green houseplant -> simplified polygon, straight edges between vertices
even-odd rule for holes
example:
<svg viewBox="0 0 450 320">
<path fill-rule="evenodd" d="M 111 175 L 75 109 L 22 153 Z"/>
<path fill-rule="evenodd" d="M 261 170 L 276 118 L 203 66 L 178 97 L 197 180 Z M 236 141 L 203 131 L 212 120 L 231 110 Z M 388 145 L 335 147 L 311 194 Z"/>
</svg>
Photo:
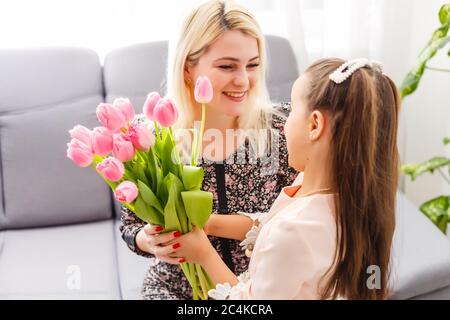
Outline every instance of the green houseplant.
<svg viewBox="0 0 450 320">
<path fill-rule="evenodd" d="M 430 40 L 419 56 L 418 65 L 407 74 L 400 87 L 401 95 L 402 99 L 408 95 L 412 94 L 417 88 L 424 72 L 427 69 L 440 72 L 450 72 L 450 70 L 428 67 L 427 64 L 432 57 L 440 50 L 444 48 L 450 41 L 450 37 L 448 33 L 450 26 L 450 3 L 443 5 L 439 11 L 439 19 L 441 26 L 435 30 Z M 437 156 L 421 163 L 406 164 L 401 167 L 402 172 L 410 177 L 413 182 L 419 176 L 427 172 L 434 173 L 436 170 L 450 186 L 450 158 L 443 156 Z M 450 221 L 450 195 L 441 195 L 427 201 L 420 206 L 420 210 L 445 234 L 447 231 L 447 226 Z M 447 137 L 443 139 L 444 146 L 450 144 L 450 138 Z M 450 57 L 450 51 L 446 54 Z"/>
</svg>

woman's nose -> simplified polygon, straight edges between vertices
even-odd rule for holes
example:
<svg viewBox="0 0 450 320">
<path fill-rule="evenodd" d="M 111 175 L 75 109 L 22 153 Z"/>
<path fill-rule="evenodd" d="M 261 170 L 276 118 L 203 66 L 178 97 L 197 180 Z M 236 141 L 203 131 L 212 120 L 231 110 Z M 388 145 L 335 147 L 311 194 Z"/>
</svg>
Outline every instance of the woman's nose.
<svg viewBox="0 0 450 320">
<path fill-rule="evenodd" d="M 249 83 L 249 76 L 246 70 L 245 70 L 237 72 L 234 78 L 233 83 L 235 85 L 241 87 L 247 87 Z"/>
</svg>

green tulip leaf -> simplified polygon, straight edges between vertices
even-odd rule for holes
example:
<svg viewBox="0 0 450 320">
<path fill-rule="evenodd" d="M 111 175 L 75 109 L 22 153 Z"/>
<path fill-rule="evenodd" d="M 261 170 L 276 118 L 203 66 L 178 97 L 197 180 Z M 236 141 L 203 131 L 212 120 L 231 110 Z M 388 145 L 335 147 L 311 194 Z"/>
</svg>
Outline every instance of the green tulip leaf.
<svg viewBox="0 0 450 320">
<path fill-rule="evenodd" d="M 185 190 L 200 190 L 204 176 L 204 172 L 203 168 L 194 166 L 183 166 L 182 178 Z"/>
<path fill-rule="evenodd" d="M 172 153 L 176 147 L 170 133 L 165 134 L 163 149 L 162 147 L 161 160 L 163 173 L 163 177 L 166 177 L 168 173 L 172 173 L 178 177 L 180 173 L 178 167 L 179 167 L 174 161 L 172 157 Z"/>
<path fill-rule="evenodd" d="M 420 210 L 446 235 L 447 226 L 450 221 L 450 196 L 441 196 L 430 200 L 421 205 Z"/>
<path fill-rule="evenodd" d="M 150 183 L 149 186 L 151 186 L 151 189 L 156 190 L 157 185 L 156 178 L 156 161 L 152 148 L 151 148 L 147 151 L 149 152 L 144 153 L 145 156 L 147 161 L 146 162 L 146 173 L 148 177 Z"/>
<path fill-rule="evenodd" d="M 138 182 L 139 180 L 143 182 L 145 183 L 143 184 L 149 185 L 149 182 L 145 174 L 145 169 L 144 165 L 138 162 L 136 162 L 134 166 L 134 171 L 137 177 L 138 177 Z"/>
<path fill-rule="evenodd" d="M 173 192 L 173 197 L 174 195 L 176 209 L 179 221 L 180 221 L 181 231 L 184 233 L 188 233 L 186 232 L 190 231 L 190 226 L 188 222 L 188 218 L 186 213 L 184 204 L 182 199 L 181 194 L 184 190 L 184 188 L 183 184 L 179 178 L 172 174 L 170 174 L 172 181 L 170 192 Z"/>
<path fill-rule="evenodd" d="M 168 191 L 168 199 L 164 209 L 165 226 L 165 230 L 169 231 L 173 231 L 177 230 L 182 231 L 180 221 L 178 217 L 176 204 L 177 192 L 177 187 L 175 177 L 172 173 L 169 173 L 164 181 Z"/>
<path fill-rule="evenodd" d="M 139 218 L 145 222 L 157 225 L 164 225 L 164 217 L 155 209 L 151 206 L 147 204 L 146 203 L 141 196 L 140 194 L 135 201 L 134 204 L 134 211 Z"/>
<path fill-rule="evenodd" d="M 204 227 L 212 211 L 213 199 L 212 193 L 199 190 L 195 190 L 193 191 L 185 191 L 181 193 L 186 213 L 190 222 L 200 228 Z"/>
<path fill-rule="evenodd" d="M 145 202 L 149 205 L 150 205 L 156 209 L 162 214 L 163 214 L 163 209 L 158 199 L 151 189 L 144 183 L 142 181 L 138 180 L 138 184 L 139 192 Z"/>
</svg>

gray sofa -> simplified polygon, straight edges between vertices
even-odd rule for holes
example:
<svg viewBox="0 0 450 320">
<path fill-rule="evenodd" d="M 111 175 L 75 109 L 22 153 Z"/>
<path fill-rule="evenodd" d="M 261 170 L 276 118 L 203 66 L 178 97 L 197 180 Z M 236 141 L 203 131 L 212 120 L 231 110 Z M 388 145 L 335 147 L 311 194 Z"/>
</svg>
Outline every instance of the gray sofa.
<svg viewBox="0 0 450 320">
<path fill-rule="evenodd" d="M 75 48 L 51 48 L 8 50 L 0 50 L 0 299 L 139 299 L 141 285 L 147 269 L 154 260 L 137 256 L 127 248 L 118 231 L 120 211 L 107 186 L 92 170 L 79 168 L 66 158 L 66 144 L 69 138 L 67 130 L 77 123 L 90 127 L 96 126 L 95 108 L 103 100 L 110 101 L 119 96 L 129 96 L 137 109 L 141 107 L 147 93 L 154 90 L 163 91 L 167 49 L 166 41 L 131 46 L 110 52 L 101 66 L 97 53 L 90 50 Z M 450 242 L 399 192 L 397 228 L 392 260 L 394 299 L 450 299 Z M 271 62 L 267 81 L 272 99 L 276 101 L 289 100 L 291 86 L 297 75 L 296 61 L 289 43 L 281 38 L 269 36 L 268 43 Z"/>
</svg>

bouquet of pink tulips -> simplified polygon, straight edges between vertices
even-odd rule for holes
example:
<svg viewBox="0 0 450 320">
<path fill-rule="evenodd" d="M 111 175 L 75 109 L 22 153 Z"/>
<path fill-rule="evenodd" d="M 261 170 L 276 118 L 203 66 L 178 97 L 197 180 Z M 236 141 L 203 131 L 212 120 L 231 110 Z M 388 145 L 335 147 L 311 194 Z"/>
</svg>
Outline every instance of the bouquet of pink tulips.
<svg viewBox="0 0 450 320">
<path fill-rule="evenodd" d="M 139 121 L 131 102 L 126 98 L 115 99 L 113 103 L 100 103 L 96 111 L 97 117 L 102 125 L 91 130 L 81 125 L 77 125 L 69 132 L 72 139 L 68 144 L 67 155 L 74 163 L 82 167 L 93 167 L 111 188 L 116 199 L 147 223 L 163 226 L 165 231 L 179 231 L 184 234 L 192 230 L 192 224 L 199 228 L 204 227 L 212 210 L 212 194 L 201 190 L 204 173 L 202 168 L 196 166 L 201 147 L 205 118 L 205 104 L 212 100 L 212 86 L 207 77 L 199 77 L 196 83 L 195 94 L 196 100 L 202 104 L 202 123 L 200 133 L 195 132 L 192 147 L 191 165 L 183 165 L 180 160 L 180 154 L 171 128 L 178 118 L 177 108 L 169 98 L 162 99 L 156 91 L 148 95 L 143 107 L 143 113 L 148 121 Z M 181 267 L 193 290 L 194 299 L 208 299 L 208 290 L 215 287 L 200 265 L 182 262 Z M 153 130 L 149 124 L 153 123 Z"/>
</svg>

